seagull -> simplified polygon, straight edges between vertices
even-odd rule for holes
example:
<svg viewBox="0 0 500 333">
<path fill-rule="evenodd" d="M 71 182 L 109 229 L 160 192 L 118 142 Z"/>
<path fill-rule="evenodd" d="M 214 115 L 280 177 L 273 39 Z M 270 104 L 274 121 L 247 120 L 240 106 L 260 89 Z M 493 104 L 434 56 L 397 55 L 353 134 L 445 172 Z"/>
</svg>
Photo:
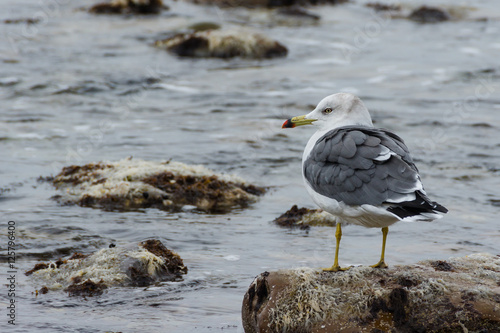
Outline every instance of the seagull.
<svg viewBox="0 0 500 333">
<path fill-rule="evenodd" d="M 397 135 L 387 130 L 374 127 L 368 110 L 358 96 L 347 93 L 337 93 L 324 98 L 313 111 L 306 115 L 294 117 L 283 122 L 282 128 L 292 128 L 298 126 L 311 124 L 316 126 L 317 130 L 310 138 L 304 150 L 302 161 L 302 173 L 306 189 L 313 200 L 320 208 L 338 217 L 335 234 L 336 240 L 336 249 L 333 267 L 322 269 L 326 271 L 341 271 L 349 268 L 341 268 L 338 261 L 339 249 L 342 232 L 342 224 L 353 224 L 371 228 L 381 228 L 383 237 L 380 262 L 370 267 L 379 268 L 388 268 L 384 258 L 388 227 L 397 222 L 430 222 L 443 216 L 448 210 L 441 205 L 430 200 L 425 191 L 417 168 L 403 140 Z"/>
</svg>

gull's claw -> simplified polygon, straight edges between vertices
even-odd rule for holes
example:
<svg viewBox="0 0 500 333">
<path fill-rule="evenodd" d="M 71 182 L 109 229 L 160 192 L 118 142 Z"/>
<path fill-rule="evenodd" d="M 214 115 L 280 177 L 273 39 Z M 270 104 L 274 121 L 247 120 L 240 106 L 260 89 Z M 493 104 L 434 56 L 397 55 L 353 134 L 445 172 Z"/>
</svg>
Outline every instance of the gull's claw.
<svg viewBox="0 0 500 333">
<path fill-rule="evenodd" d="M 375 265 L 371 265 L 370 267 L 375 268 L 388 268 L 388 265 L 384 262 L 386 261 L 382 260 L 380 261 L 376 264 Z"/>
<path fill-rule="evenodd" d="M 351 268 L 351 267 L 352 266 L 343 268 L 338 265 L 333 265 L 332 267 L 328 268 L 322 268 L 323 271 L 328 272 L 332 272 L 345 271 Z"/>
</svg>

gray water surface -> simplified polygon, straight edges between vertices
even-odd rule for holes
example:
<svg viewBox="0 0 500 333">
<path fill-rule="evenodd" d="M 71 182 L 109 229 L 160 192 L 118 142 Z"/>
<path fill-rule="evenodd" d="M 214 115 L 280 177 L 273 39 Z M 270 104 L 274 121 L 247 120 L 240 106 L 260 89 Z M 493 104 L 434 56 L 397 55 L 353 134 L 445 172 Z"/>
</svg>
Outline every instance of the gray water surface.
<svg viewBox="0 0 500 333">
<path fill-rule="evenodd" d="M 281 229 L 271 221 L 294 205 L 315 207 L 302 185 L 300 162 L 303 148 L 314 128 L 280 129 L 284 119 L 309 112 L 320 99 L 341 90 L 358 94 L 369 108 L 377 126 L 387 128 L 401 135 L 414 155 L 429 196 L 451 210 L 442 220 L 427 224 L 397 224 L 389 230 L 386 259 L 389 264 L 410 264 L 423 259 L 443 259 L 480 252 L 499 254 L 500 232 L 498 217 L 500 202 L 500 7 L 495 0 L 469 1 L 456 9 L 467 14 L 465 19 L 437 24 L 420 24 L 402 19 L 389 19 L 356 1 L 344 5 L 312 7 L 308 10 L 321 16 L 319 23 L 305 22 L 300 26 L 273 19 L 274 11 L 205 7 L 182 2 L 167 2 L 171 9 L 153 17 L 92 16 L 83 10 L 95 1 L 50 1 L 26 0 L 0 2 L 0 19 L 39 18 L 38 24 L 0 24 L 4 38 L 0 38 L 0 193 L 1 231 L 0 252 L 6 253 L 8 220 L 16 221 L 17 249 L 17 326 L 6 325 L 7 290 L 0 290 L 0 328 L 18 332 L 139 332 L 242 332 L 240 309 L 243 296 L 254 276 L 264 271 L 305 266 L 314 267 L 330 266 L 333 260 L 334 229 L 316 226 L 307 231 Z M 159 161 L 171 159 L 191 164 L 202 164 L 217 171 L 236 174 L 258 185 L 271 186 L 269 193 L 253 206 L 224 215 L 206 215 L 187 209 L 177 214 L 150 209 L 138 212 L 108 212 L 75 206 L 61 206 L 49 198 L 57 193 L 51 185 L 38 179 L 58 173 L 63 166 L 106 160 L 117 160 L 128 157 Z M 189 270 L 183 281 L 162 283 L 146 288 L 111 288 L 101 297 L 82 299 L 55 291 L 36 297 L 33 292 L 39 287 L 22 274 L 37 262 L 56 259 L 77 252 L 89 253 L 104 247 L 137 242 L 155 236 L 181 255 Z M 268 60 L 178 58 L 152 46 L 154 40 L 202 21 L 216 22 L 224 28 L 245 26 L 286 44 L 290 52 L 287 58 Z M 345 227 L 340 257 L 341 265 L 377 263 L 381 244 L 381 230 L 349 226 Z M 7 263 L 1 262 L 2 277 L 7 274 Z M 404 1 L 405 6 L 416 6 L 420 1 Z"/>
</svg>

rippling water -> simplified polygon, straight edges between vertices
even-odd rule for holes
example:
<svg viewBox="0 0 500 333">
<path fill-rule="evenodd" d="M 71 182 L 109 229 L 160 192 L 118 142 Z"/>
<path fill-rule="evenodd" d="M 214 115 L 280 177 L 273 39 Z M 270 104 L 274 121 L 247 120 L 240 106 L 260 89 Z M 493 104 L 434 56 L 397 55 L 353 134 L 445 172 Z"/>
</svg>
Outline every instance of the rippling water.
<svg viewBox="0 0 500 333">
<path fill-rule="evenodd" d="M 95 2 L 21 0 L 0 3 L 0 19 L 39 18 L 35 25 L 0 23 L 5 38 L 0 38 L 0 121 L 0 208 L 2 219 L 0 250 L 6 254 L 7 221 L 16 220 L 18 280 L 17 295 L 18 306 L 16 332 L 160 331 L 165 332 L 241 332 L 240 311 L 242 297 L 253 277 L 265 270 L 306 266 L 330 266 L 334 257 L 333 229 L 325 227 L 289 231 L 273 225 L 271 221 L 293 205 L 314 207 L 301 183 L 300 156 L 313 128 L 282 130 L 280 125 L 288 116 L 306 114 L 323 96 L 340 91 L 356 92 L 370 109 L 377 126 L 393 130 L 404 138 L 417 161 L 428 194 L 451 210 L 445 218 L 432 224 L 396 224 L 389 232 L 387 258 L 388 264 L 407 264 L 429 258 L 443 259 L 478 252 L 499 253 L 500 235 L 498 220 L 500 201 L 500 63 L 500 7 L 494 0 L 469 1 L 470 7 L 454 8 L 469 15 L 459 21 L 424 25 L 401 19 L 388 19 L 363 6 L 361 1 L 340 6 L 313 7 L 308 10 L 321 16 L 319 23 L 287 21 L 266 10 L 221 9 L 178 2 L 167 3 L 172 8 L 155 17 L 91 16 L 81 9 Z M 49 198 L 57 193 L 50 185 L 37 179 L 55 174 L 65 165 L 119 159 L 130 156 L 150 160 L 172 159 L 238 175 L 259 185 L 271 185 L 271 191 L 259 202 L 249 208 L 224 215 L 203 215 L 188 210 L 173 214 L 151 209 L 138 212 L 117 213 L 73 206 L 60 206 Z M 183 281 L 158 284 L 148 288 L 114 288 L 96 299 L 69 298 L 63 291 L 34 296 L 35 285 L 22 274 L 40 260 L 50 260 L 76 252 L 91 252 L 112 242 L 118 245 L 143 240 L 155 236 L 181 255 L 190 270 Z M 152 46 L 154 40 L 198 22 L 213 21 L 227 28 L 246 25 L 279 41 L 289 48 L 288 58 L 261 61 L 204 59 L 180 59 Z M 378 260 L 381 239 L 379 230 L 347 226 L 344 231 L 341 253 L 341 264 L 373 264 Z M 3 310 L 8 301 L 6 289 L 1 288 L 0 304 Z M 2 331 L 7 325 L 5 311 L 0 309 Z M 1 262 L 3 275 L 8 266 Z M 415 7 L 417 1 L 404 3 Z"/>
</svg>

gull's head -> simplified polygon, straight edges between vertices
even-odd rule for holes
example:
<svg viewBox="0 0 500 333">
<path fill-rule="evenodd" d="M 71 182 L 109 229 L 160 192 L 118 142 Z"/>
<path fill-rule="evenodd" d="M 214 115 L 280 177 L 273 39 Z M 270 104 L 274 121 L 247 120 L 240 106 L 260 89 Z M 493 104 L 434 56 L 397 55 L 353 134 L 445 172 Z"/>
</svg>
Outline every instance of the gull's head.
<svg viewBox="0 0 500 333">
<path fill-rule="evenodd" d="M 363 103 L 357 96 L 349 93 L 338 93 L 326 97 L 318 103 L 315 109 L 306 115 L 296 117 L 286 120 L 281 128 L 292 128 L 298 126 L 310 124 L 317 126 L 319 130 L 330 130 L 338 127 L 354 125 L 373 127 L 370 115 Z"/>
</svg>

